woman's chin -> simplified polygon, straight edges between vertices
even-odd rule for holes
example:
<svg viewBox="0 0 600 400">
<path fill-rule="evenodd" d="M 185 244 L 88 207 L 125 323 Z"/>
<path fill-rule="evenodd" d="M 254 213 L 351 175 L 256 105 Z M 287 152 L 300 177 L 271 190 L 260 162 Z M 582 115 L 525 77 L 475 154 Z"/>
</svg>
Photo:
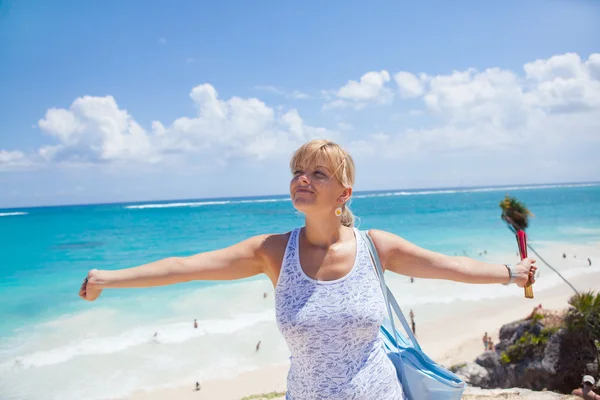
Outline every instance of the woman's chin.
<svg viewBox="0 0 600 400">
<path fill-rule="evenodd" d="M 299 212 L 304 213 L 308 212 L 312 208 L 314 207 L 314 202 L 310 201 L 306 201 L 309 199 L 295 198 L 292 203 L 293 203 L 294 208 Z"/>
</svg>

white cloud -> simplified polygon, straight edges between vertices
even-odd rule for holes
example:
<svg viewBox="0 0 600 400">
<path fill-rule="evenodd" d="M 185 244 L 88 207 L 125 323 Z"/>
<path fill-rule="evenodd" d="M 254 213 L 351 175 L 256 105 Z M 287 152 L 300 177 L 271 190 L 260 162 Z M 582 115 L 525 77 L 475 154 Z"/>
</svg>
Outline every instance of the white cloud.
<svg viewBox="0 0 600 400">
<path fill-rule="evenodd" d="M 423 94 L 425 88 L 424 87 L 427 77 L 425 74 L 422 74 L 420 78 L 409 72 L 404 71 L 400 71 L 394 75 L 394 79 L 398 86 L 402 98 L 410 98 L 417 97 Z"/>
<path fill-rule="evenodd" d="M 38 122 L 39 127 L 48 134 L 58 140 L 58 144 L 41 148 L 38 153 L 47 160 L 92 162 L 116 160 L 158 160 L 157 155 L 151 145 L 150 138 L 140 125 L 124 110 L 120 109 L 112 96 L 101 97 L 85 96 L 75 100 L 69 110 L 52 108 L 47 111 L 45 117 Z"/>
<path fill-rule="evenodd" d="M 533 150 L 529 160 L 541 160 L 545 155 L 535 154 L 535 150 L 561 153 L 577 147 L 581 150 L 586 148 L 586 143 L 600 144 L 600 76 L 597 72 L 600 64 L 600 55 L 594 53 L 584 62 L 577 54 L 566 54 L 552 57 L 546 60 L 538 60 L 524 65 L 525 76 L 520 76 L 511 71 L 495 68 L 478 71 L 474 69 L 455 71 L 450 74 L 427 77 L 427 86 L 416 86 L 416 80 L 403 73 L 402 80 L 412 96 L 422 89 L 421 97 L 426 111 L 438 121 L 438 125 L 428 129 L 407 129 L 396 134 L 379 147 L 379 154 L 392 158 L 419 155 L 436 156 L 451 153 L 475 154 L 481 151 L 485 154 L 498 153 L 514 154 L 516 150 L 528 148 Z"/>
<path fill-rule="evenodd" d="M 298 90 L 294 90 L 289 96 L 294 99 L 309 99 L 310 97 L 309 95 Z"/>
<path fill-rule="evenodd" d="M 296 109 L 271 107 L 259 99 L 235 97 L 221 99 L 213 86 L 205 84 L 194 87 L 189 93 L 196 111 L 193 115 L 179 117 L 172 122 L 154 121 L 146 130 L 111 97 L 86 96 L 76 99 L 69 108 L 50 108 L 37 125 L 56 141 L 30 156 L 21 150 L 0 150 L 0 170 L 19 169 L 46 161 L 53 163 L 113 163 L 117 162 L 160 163 L 157 168 L 170 161 L 207 160 L 215 166 L 224 164 L 232 157 L 256 160 L 289 155 L 298 144 L 315 137 L 325 137 L 342 141 L 365 166 L 387 161 L 389 167 L 380 179 L 402 176 L 392 171 L 408 171 L 412 180 L 425 179 L 427 174 L 444 179 L 452 172 L 456 176 L 504 177 L 510 182 L 513 165 L 526 164 L 527 168 L 554 180 L 554 176 L 577 176 L 577 168 L 587 171 L 600 170 L 600 163 L 588 155 L 600 152 L 600 54 L 592 54 L 586 59 L 574 54 L 564 54 L 524 64 L 522 72 L 496 68 L 453 71 L 435 76 L 401 71 L 393 76 L 401 98 L 412 98 L 409 108 L 390 110 L 406 117 L 386 122 L 381 113 L 359 113 L 351 120 L 332 118 L 337 131 L 310 126 Z M 384 71 L 365 74 L 360 81 L 351 82 L 336 91 L 322 91 L 326 109 L 343 108 L 357 109 L 386 101 L 390 76 Z M 368 125 L 380 133 L 365 136 L 360 129 Z M 275 86 L 262 88 L 278 94 Z M 338 132 L 345 132 L 343 139 Z"/>
<path fill-rule="evenodd" d="M 324 104 L 322 108 L 324 111 L 336 109 L 352 108 L 356 110 L 360 110 L 366 107 L 367 103 L 365 102 L 352 102 L 344 100 L 339 99 L 333 100 Z"/>
<path fill-rule="evenodd" d="M 354 81 L 350 81 L 337 91 L 337 96 L 341 98 L 353 100 L 373 100 L 380 96 L 381 92 L 384 88 L 385 83 L 390 81 L 390 76 L 388 72 L 384 70 L 377 72 L 368 72 L 361 77 L 360 82 Z"/>
<path fill-rule="evenodd" d="M 266 85 L 258 85 L 253 87 L 253 89 L 267 92 L 271 93 L 287 98 L 299 100 L 308 99 L 312 97 L 302 91 L 296 90 L 289 92 L 281 89 L 274 86 Z"/>
<path fill-rule="evenodd" d="M 178 118 L 167 126 L 159 121 L 152 121 L 150 132 L 146 130 L 125 110 L 120 108 L 112 96 L 99 97 L 85 96 L 76 99 L 69 108 L 50 108 L 38 123 L 41 130 L 56 140 L 55 144 L 40 148 L 36 154 L 26 155 L 22 152 L 0 150 L 0 168 L 5 169 L 27 166 L 34 162 L 74 164 L 86 164 L 120 162 L 155 163 L 199 153 L 211 156 L 216 164 L 230 157 L 245 157 L 255 159 L 263 159 L 279 154 L 288 154 L 300 143 L 315 137 L 335 137 L 335 132 L 305 124 L 296 109 L 276 111 L 257 98 L 247 98 L 233 97 L 228 100 L 220 100 L 216 89 L 208 83 L 194 87 L 189 94 L 197 110 L 196 116 Z"/>
<path fill-rule="evenodd" d="M 31 166 L 31 162 L 22 151 L 8 151 L 0 149 L 0 171 L 6 171 L 16 169 L 20 169 Z"/>
<path fill-rule="evenodd" d="M 582 63 L 579 55 L 574 53 L 566 53 L 566 54 L 554 56 L 546 60 L 541 59 L 525 64 L 524 68 L 527 78 L 539 81 L 544 81 L 558 79 L 584 78 L 588 75 L 586 65 Z"/>
<path fill-rule="evenodd" d="M 353 107 L 355 109 L 361 109 L 365 107 L 369 101 L 382 104 L 388 104 L 392 102 L 393 98 L 393 93 L 390 89 L 386 87 L 386 83 L 390 81 L 390 76 L 386 69 L 378 72 L 374 71 L 364 74 L 359 81 L 350 80 L 347 84 L 338 89 L 335 93 L 337 99 L 326 103 L 323 107 L 324 110 L 339 108 Z"/>
<path fill-rule="evenodd" d="M 268 85 L 258 85 L 253 87 L 254 90 L 264 91 L 268 92 L 282 96 L 285 96 L 285 92 L 281 90 L 274 86 Z"/>
</svg>

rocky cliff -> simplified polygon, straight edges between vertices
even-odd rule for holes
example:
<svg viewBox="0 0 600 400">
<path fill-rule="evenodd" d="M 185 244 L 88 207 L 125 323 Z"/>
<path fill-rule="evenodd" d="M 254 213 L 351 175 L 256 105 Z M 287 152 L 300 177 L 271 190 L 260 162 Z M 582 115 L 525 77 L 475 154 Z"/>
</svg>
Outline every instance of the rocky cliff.
<svg viewBox="0 0 600 400">
<path fill-rule="evenodd" d="M 586 374 L 599 377 L 598 354 L 596 348 L 590 345 L 590 339 L 566 327 L 562 317 L 556 313 L 545 313 L 536 314 L 529 320 L 518 321 L 503 326 L 499 333 L 499 342 L 493 351 L 486 351 L 474 361 L 452 367 L 453 371 L 471 385 L 483 388 L 525 388 L 537 391 L 545 390 L 569 393 L 580 384 L 582 376 Z"/>
</svg>

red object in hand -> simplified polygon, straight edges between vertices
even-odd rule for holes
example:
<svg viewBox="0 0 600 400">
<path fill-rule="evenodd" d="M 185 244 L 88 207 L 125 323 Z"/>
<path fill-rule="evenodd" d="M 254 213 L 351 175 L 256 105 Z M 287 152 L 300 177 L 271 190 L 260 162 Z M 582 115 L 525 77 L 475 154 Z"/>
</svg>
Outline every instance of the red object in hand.
<svg viewBox="0 0 600 400">
<path fill-rule="evenodd" d="M 516 235 L 521 260 L 527 257 L 527 236 L 524 230 L 519 230 Z M 529 280 L 524 288 L 525 298 L 532 298 L 534 297 L 533 293 L 531 280 Z"/>
<path fill-rule="evenodd" d="M 517 239 L 521 260 L 528 257 L 527 256 L 527 236 L 525 232 L 526 231 L 520 230 L 517 233 Z"/>
</svg>

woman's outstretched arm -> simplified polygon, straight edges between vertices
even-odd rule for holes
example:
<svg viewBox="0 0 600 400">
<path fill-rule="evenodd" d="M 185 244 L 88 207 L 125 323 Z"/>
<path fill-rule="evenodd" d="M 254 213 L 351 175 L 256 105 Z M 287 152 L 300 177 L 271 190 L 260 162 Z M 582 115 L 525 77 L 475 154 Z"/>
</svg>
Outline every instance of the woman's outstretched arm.
<svg viewBox="0 0 600 400">
<path fill-rule="evenodd" d="M 507 283 L 511 277 L 505 265 L 488 263 L 465 257 L 453 257 L 427 250 L 388 232 L 377 230 L 370 230 L 370 234 L 378 250 L 383 266 L 387 269 L 400 274 L 418 278 L 443 279 L 467 283 L 481 284 L 492 283 Z M 534 259 L 526 258 L 513 267 L 517 275 L 515 283 L 522 288 L 536 269 Z"/>
<path fill-rule="evenodd" d="M 244 278 L 260 274 L 264 271 L 265 261 L 263 250 L 264 243 L 270 235 L 256 236 L 223 249 L 201 253 L 187 257 L 171 257 L 137 267 L 117 270 L 91 270 L 81 287 L 79 295 L 84 299 L 92 301 L 96 299 L 104 288 L 138 288 L 168 285 L 195 280 L 232 280 Z"/>
</svg>

